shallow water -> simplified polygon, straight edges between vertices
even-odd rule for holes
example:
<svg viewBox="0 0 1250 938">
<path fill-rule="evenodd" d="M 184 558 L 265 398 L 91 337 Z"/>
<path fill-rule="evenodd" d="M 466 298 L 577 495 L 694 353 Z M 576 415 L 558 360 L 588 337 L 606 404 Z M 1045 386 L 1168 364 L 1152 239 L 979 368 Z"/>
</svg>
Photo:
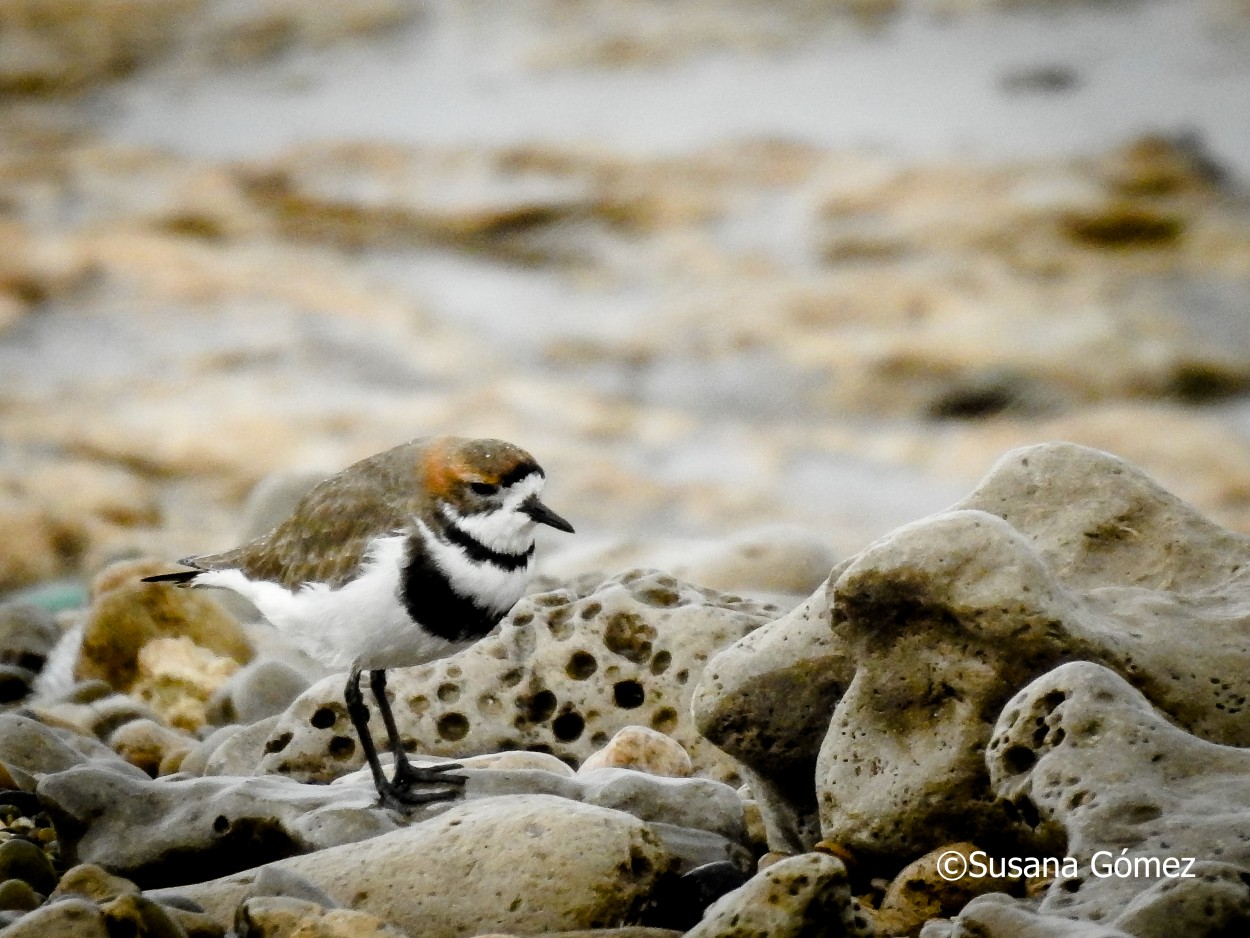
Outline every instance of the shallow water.
<svg viewBox="0 0 1250 938">
<path fill-rule="evenodd" d="M 1223 12 L 1219 2 L 1147 0 L 1021 9 L 945 17 L 910 11 L 870 29 L 834 19 L 812 30 L 813 38 L 755 54 L 698 46 L 672 53 L 671 62 L 535 67 L 533 48 L 542 26 L 484 5 L 477 13 L 452 3 L 433 4 L 431 14 L 380 46 L 301 51 L 271 65 L 223 74 L 171 65 L 107 94 L 108 130 L 115 138 L 215 157 L 251 157 L 315 138 L 379 139 L 429 144 L 585 143 L 630 153 L 680 152 L 747 137 L 780 137 L 836 148 L 869 147 L 907 159 L 962 156 L 974 159 L 1053 157 L 1097 151 L 1146 131 L 1196 131 L 1217 158 L 1250 180 L 1250 23 Z"/>
</svg>

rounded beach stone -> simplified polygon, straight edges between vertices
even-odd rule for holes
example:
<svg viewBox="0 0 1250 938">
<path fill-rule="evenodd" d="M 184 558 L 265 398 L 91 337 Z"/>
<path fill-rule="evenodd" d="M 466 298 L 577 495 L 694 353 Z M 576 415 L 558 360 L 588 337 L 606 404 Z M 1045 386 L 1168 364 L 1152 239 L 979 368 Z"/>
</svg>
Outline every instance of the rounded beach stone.
<svg viewBox="0 0 1250 938">
<path fill-rule="evenodd" d="M 0 843 L 0 880 L 19 879 L 29 884 L 33 890 L 44 895 L 50 894 L 57 884 L 57 875 L 46 853 L 39 847 L 28 841 L 16 838 Z"/>
<path fill-rule="evenodd" d="M 103 906 L 105 922 L 110 935 L 133 935 L 148 938 L 186 938 L 186 933 L 173 911 L 141 894 L 123 894 Z"/>
<path fill-rule="evenodd" d="M 95 739 L 60 728 L 53 728 L 33 719 L 12 712 L 0 714 L 0 762 L 24 790 L 33 790 L 38 779 L 89 762 L 96 762 L 113 770 L 143 776 L 142 771 L 125 762 L 106 746 Z"/>
<path fill-rule="evenodd" d="M 160 767 L 176 753 L 186 755 L 198 741 L 150 719 L 138 719 L 118 727 L 108 739 L 108 745 L 126 761 L 144 770 L 148 775 L 155 777 L 160 774 Z"/>
<path fill-rule="evenodd" d="M 131 881 L 122 877 L 113 875 L 100 866 L 92 863 L 82 863 L 72 867 L 63 874 L 55 889 L 49 898 L 57 901 L 71 894 L 84 897 L 98 903 L 108 902 L 120 896 L 139 893 L 139 887 Z"/>
<path fill-rule="evenodd" d="M 274 867 L 301 875 L 345 907 L 369 913 L 404 932 L 426 938 L 447 938 L 498 931 L 528 934 L 600 927 L 637 919 L 660 878 L 669 872 L 673 861 L 648 826 L 628 815 L 551 796 L 532 795 L 490 798 L 458 805 L 427 821 L 374 838 L 280 861 Z M 180 887 L 178 893 L 200 902 L 218 921 L 229 922 L 259 871 L 251 871 L 219 880 Z"/>
<path fill-rule="evenodd" d="M 44 899 L 24 879 L 7 879 L 0 883 L 0 910 L 30 911 L 38 907 Z"/>
<path fill-rule="evenodd" d="M 308 678 L 284 662 L 262 658 L 251 662 L 232 675 L 218 690 L 209 703 L 207 715 L 209 722 L 218 725 L 229 723 L 253 724 L 260 720 L 282 713 L 311 683 Z"/>
<path fill-rule="evenodd" d="M 689 755 L 681 745 L 670 737 L 646 727 L 629 726 L 617 731 L 605 747 L 594 753 L 583 762 L 578 772 L 582 774 L 600 768 L 626 768 L 657 775 L 676 777 L 688 777 L 693 773 Z"/>
<path fill-rule="evenodd" d="M 877 929 L 882 934 L 914 934 L 926 920 L 954 915 L 976 896 L 994 892 L 1005 892 L 1021 884 L 1016 880 L 989 876 L 978 877 L 966 875 L 951 881 L 938 869 L 942 858 L 954 853 L 963 858 L 963 869 L 967 869 L 972 855 L 978 848 L 972 843 L 947 844 L 934 850 L 905 867 L 889 884 L 875 917 Z"/>
<path fill-rule="evenodd" d="M 18 921 L 4 929 L 5 938 L 90 938 L 110 938 L 103 910 L 90 900 L 74 897 L 54 903 L 48 903 L 22 916 Z"/>
</svg>

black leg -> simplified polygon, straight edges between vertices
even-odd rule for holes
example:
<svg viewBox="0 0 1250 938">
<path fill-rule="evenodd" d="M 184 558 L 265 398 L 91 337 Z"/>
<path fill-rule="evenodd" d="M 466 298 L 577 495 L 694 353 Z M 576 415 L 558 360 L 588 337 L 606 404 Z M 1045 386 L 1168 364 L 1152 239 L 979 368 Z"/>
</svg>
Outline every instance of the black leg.
<svg viewBox="0 0 1250 938">
<path fill-rule="evenodd" d="M 463 785 L 466 780 L 464 776 L 443 774 L 462 767 L 458 764 L 450 763 L 421 768 L 412 765 L 402 745 L 386 692 L 386 673 L 384 669 L 370 670 L 370 685 L 390 740 L 390 747 L 395 760 L 391 786 L 400 797 L 419 796 L 423 800 L 433 800 L 422 793 L 410 792 L 411 785 L 437 783 Z M 455 797 L 454 791 L 444 794 L 440 793 L 441 797 Z"/>
<path fill-rule="evenodd" d="M 378 790 L 385 798 L 384 787 L 389 787 L 377 754 L 376 748 L 368 726 L 369 712 L 359 686 L 360 668 L 353 666 L 350 671 L 344 694 L 348 714 L 355 729 Z"/>
</svg>

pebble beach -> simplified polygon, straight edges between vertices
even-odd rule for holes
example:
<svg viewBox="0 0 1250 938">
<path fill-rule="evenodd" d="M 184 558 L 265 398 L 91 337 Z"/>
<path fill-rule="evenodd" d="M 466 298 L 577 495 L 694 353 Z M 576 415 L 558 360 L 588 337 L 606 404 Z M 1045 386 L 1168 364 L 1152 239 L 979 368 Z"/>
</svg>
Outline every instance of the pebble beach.
<svg viewBox="0 0 1250 938">
<path fill-rule="evenodd" d="M 1236 0 L 1105 2 L 918 0 L 704 4 L 639 1 L 256 3 L 22 0 L 0 8 L 0 850 L 0 938 L 36 936 L 745 938 L 749 936 L 1216 936 L 1250 925 L 1250 617 L 1250 8 Z M 181 557 L 224 549 L 270 530 L 315 482 L 368 455 L 435 433 L 508 439 L 534 453 L 547 473 L 546 499 L 578 532 L 540 536 L 530 591 L 487 639 L 454 656 L 389 674 L 401 743 L 415 761 L 464 765 L 464 797 L 399 812 L 381 808 L 333 673 L 227 593 L 139 582 Z"/>
</svg>

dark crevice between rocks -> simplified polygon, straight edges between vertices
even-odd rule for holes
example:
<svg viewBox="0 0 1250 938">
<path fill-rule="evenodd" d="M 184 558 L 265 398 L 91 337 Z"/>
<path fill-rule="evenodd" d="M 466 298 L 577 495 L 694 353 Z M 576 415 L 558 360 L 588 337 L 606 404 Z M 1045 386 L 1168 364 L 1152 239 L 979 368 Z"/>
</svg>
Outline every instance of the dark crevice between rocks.
<svg viewBox="0 0 1250 938">
<path fill-rule="evenodd" d="M 306 848 L 288 833 L 275 821 L 267 819 L 241 818 L 232 821 L 224 816 L 218 816 L 213 823 L 214 838 L 211 843 L 170 849 L 137 869 L 113 871 L 131 880 L 144 890 L 204 882 L 305 852 Z"/>
</svg>

